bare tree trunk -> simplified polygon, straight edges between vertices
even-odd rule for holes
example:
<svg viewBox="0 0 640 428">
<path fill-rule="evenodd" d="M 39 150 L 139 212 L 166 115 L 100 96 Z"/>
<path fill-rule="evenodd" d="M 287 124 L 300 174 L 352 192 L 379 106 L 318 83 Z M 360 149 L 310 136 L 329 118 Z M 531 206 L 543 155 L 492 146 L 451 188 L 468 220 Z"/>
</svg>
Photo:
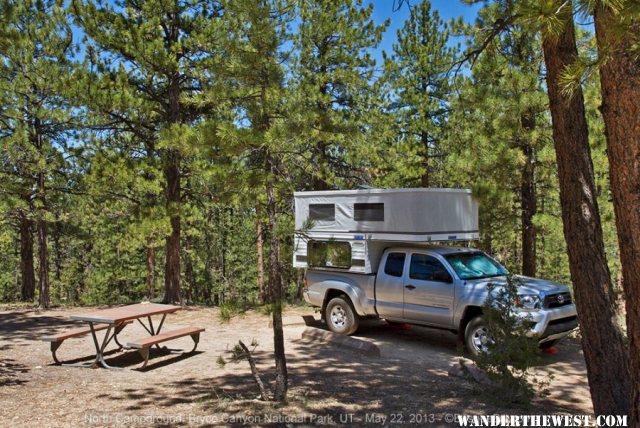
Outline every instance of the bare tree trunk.
<svg viewBox="0 0 640 428">
<path fill-rule="evenodd" d="M 422 164 L 423 172 L 421 176 L 421 187 L 428 188 L 430 184 L 429 163 L 430 157 L 428 136 L 427 132 L 423 130 L 421 133 L 421 143 L 423 151 L 422 158 Z M 426 87 L 425 90 L 426 93 Z"/>
<path fill-rule="evenodd" d="M 537 212 L 537 205 L 535 179 L 535 166 L 536 160 L 535 149 L 529 140 L 525 139 L 522 143 L 522 151 L 525 157 L 525 162 L 521 174 L 521 205 L 522 249 L 522 273 L 526 276 L 535 277 L 536 273 L 536 240 L 537 232 L 534 224 L 533 219 Z M 521 122 L 524 130 L 531 132 L 535 130 L 535 117 L 534 113 L 522 115 Z"/>
<path fill-rule="evenodd" d="M 279 248 L 279 240 L 277 234 L 276 202 L 274 192 L 273 177 L 275 173 L 274 169 L 273 161 L 269 153 L 266 158 L 268 177 L 267 175 L 268 220 L 270 239 L 269 266 L 269 287 L 271 302 L 273 303 L 272 314 L 274 337 L 275 370 L 276 374 L 274 397 L 275 401 L 285 401 L 288 387 L 288 377 L 284 344 L 282 313 L 283 297 L 280 271 Z"/>
<path fill-rule="evenodd" d="M 24 213 L 20 213 L 20 252 L 21 264 L 21 299 L 24 301 L 33 301 L 35 294 L 35 276 L 33 254 L 33 245 L 32 222 Z"/>
<path fill-rule="evenodd" d="M 185 292 L 187 301 L 193 301 L 193 297 L 196 285 L 195 282 L 195 276 L 192 257 L 193 257 L 192 251 L 192 245 L 193 245 L 191 236 L 187 235 L 185 241 L 185 248 L 186 252 L 185 257 L 185 277 L 187 285 Z"/>
<path fill-rule="evenodd" d="M 256 240 L 257 262 L 257 285 L 259 292 L 259 298 L 262 305 L 268 302 L 267 290 L 265 288 L 264 265 L 264 238 L 261 215 L 260 208 L 260 204 L 259 201 L 256 205 Z"/>
<path fill-rule="evenodd" d="M 147 296 L 149 300 L 153 299 L 155 296 L 156 274 L 155 270 L 156 268 L 156 248 L 149 244 L 147 247 L 146 265 L 147 269 Z"/>
<path fill-rule="evenodd" d="M 302 269 L 297 269 L 296 290 L 296 299 L 298 300 L 302 300 L 303 298 L 304 282 L 304 270 Z"/>
<path fill-rule="evenodd" d="M 630 407 L 629 363 L 622 332 L 616 321 L 616 302 L 605 254 L 600 219 L 596 197 L 593 166 L 589 147 L 583 95 L 580 88 L 570 97 L 563 95 L 559 83 L 564 69 L 578 59 L 575 38 L 571 2 L 555 0 L 557 7 L 565 24 L 560 35 L 545 37 L 543 44 L 544 55 L 547 72 L 547 85 L 553 124 L 553 134 L 556 151 L 560 188 L 560 196 L 565 240 L 567 245 L 571 275 L 582 333 L 582 345 L 586 362 L 591 395 L 595 413 L 599 415 L 628 414 Z"/>
<path fill-rule="evenodd" d="M 62 225 L 60 221 L 56 221 L 53 226 L 53 237 L 54 255 L 53 259 L 55 272 L 54 273 L 54 278 L 58 287 L 57 287 L 56 291 L 57 291 L 56 295 L 59 300 L 62 298 L 63 291 L 61 279 L 62 277 L 62 253 L 60 240 L 62 233 Z"/>
<path fill-rule="evenodd" d="M 600 54 L 610 53 L 610 58 L 600 65 L 600 77 L 602 93 L 602 104 L 600 109 L 604 119 L 612 189 L 626 306 L 627 333 L 629 340 L 630 369 L 631 377 L 631 401 L 632 405 L 630 427 L 640 427 L 640 63 L 631 48 L 640 31 L 640 20 L 636 19 L 627 32 L 615 34 L 615 29 L 620 18 L 609 8 L 597 3 L 594 14 L 596 34 Z"/>
<path fill-rule="evenodd" d="M 320 191 L 325 190 L 329 190 L 329 185 L 327 181 L 327 174 L 330 172 L 331 166 L 326 152 L 327 148 L 325 143 L 321 141 L 317 143 L 316 148 L 318 155 L 318 164 L 315 173 L 312 178 L 312 189 Z"/>
<path fill-rule="evenodd" d="M 50 304 L 49 275 L 48 252 L 48 234 L 46 221 L 42 218 L 37 219 L 38 248 L 39 260 L 39 306 L 42 308 L 49 308 Z"/>
<path fill-rule="evenodd" d="M 180 247 L 181 225 L 180 211 L 181 199 L 180 160 L 180 154 L 174 151 L 170 151 L 167 156 L 165 171 L 167 190 L 167 210 L 169 215 L 172 230 L 166 242 L 165 283 L 165 288 L 164 303 L 178 303 L 182 304 L 182 296 L 180 272 Z"/>
</svg>

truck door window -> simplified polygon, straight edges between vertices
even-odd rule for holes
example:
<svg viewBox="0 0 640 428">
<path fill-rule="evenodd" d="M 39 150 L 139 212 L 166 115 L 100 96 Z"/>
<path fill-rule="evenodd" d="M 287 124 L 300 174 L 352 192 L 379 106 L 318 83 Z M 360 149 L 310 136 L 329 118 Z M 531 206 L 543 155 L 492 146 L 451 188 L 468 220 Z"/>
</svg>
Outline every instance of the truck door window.
<svg viewBox="0 0 640 428">
<path fill-rule="evenodd" d="M 436 258 L 422 254 L 414 254 L 411 256 L 410 271 L 409 276 L 413 279 L 429 281 L 446 282 L 451 282 L 451 277 L 445 267 Z"/>
<path fill-rule="evenodd" d="M 397 277 L 401 277 L 403 275 L 403 271 L 406 254 L 404 253 L 389 253 L 386 262 L 384 272 L 388 275 Z"/>
</svg>

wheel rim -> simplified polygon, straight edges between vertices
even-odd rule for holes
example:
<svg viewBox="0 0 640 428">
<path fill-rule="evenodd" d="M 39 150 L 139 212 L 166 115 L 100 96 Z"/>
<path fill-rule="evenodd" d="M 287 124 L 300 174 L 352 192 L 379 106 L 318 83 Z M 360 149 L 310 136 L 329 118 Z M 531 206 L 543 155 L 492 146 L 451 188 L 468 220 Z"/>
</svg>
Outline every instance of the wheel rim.
<svg viewBox="0 0 640 428">
<path fill-rule="evenodd" d="M 347 323 L 347 316 L 346 312 L 342 306 L 337 305 L 332 308 L 331 312 L 330 317 L 332 323 L 336 328 L 341 329 L 345 327 Z"/>
<path fill-rule="evenodd" d="M 490 336 L 489 336 L 487 328 L 483 326 L 480 326 L 474 330 L 471 336 L 472 345 L 475 351 L 479 353 L 485 353 L 489 351 L 489 345 L 493 342 Z"/>
</svg>

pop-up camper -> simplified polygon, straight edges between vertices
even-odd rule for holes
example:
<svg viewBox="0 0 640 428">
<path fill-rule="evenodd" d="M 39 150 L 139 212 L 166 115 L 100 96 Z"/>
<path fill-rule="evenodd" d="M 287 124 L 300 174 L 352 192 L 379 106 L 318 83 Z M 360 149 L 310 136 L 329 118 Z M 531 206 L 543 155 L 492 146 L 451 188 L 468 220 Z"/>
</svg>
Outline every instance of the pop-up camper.
<svg viewBox="0 0 640 428">
<path fill-rule="evenodd" d="M 295 235 L 294 266 L 301 268 L 309 267 L 341 269 L 353 272 L 369 273 L 376 272 L 378 259 L 385 247 L 401 242 L 415 244 L 439 241 L 462 241 L 478 239 L 478 204 L 468 189 L 437 189 L 418 188 L 414 189 L 376 189 L 337 191 L 295 192 Z"/>
</svg>

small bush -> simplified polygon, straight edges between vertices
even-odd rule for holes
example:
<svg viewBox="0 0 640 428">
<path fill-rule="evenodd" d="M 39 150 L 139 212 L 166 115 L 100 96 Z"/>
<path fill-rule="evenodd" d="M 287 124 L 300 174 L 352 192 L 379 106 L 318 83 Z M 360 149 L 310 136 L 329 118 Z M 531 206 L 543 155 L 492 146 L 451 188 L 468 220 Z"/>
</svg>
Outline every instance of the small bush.
<svg viewBox="0 0 640 428">
<path fill-rule="evenodd" d="M 229 322 L 232 318 L 245 312 L 252 307 L 248 302 L 242 302 L 238 300 L 230 300 L 223 303 L 219 306 L 220 311 L 219 313 L 219 317 L 222 322 Z"/>
<path fill-rule="evenodd" d="M 489 284 L 489 295 L 483 307 L 483 317 L 488 331 L 491 336 L 492 340 L 488 347 L 488 352 L 473 357 L 475 364 L 488 375 L 491 387 L 485 390 L 495 402 L 523 405 L 528 405 L 538 389 L 544 394 L 544 386 L 549 382 L 542 382 L 534 378 L 529 369 L 539 361 L 540 351 L 538 343 L 538 337 L 526 336 L 531 327 L 531 321 L 517 315 L 518 293 L 519 278 L 509 275 L 506 284 L 498 286 L 494 284 Z"/>
</svg>

